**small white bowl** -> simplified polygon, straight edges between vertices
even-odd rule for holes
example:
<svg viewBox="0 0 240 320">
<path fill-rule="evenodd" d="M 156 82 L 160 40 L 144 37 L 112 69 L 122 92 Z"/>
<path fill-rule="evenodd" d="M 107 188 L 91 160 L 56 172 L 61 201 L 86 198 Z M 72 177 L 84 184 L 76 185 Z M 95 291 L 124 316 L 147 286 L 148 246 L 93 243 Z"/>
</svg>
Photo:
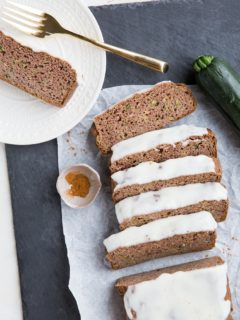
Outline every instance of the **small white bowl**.
<svg viewBox="0 0 240 320">
<path fill-rule="evenodd" d="M 86 164 L 76 164 L 76 165 L 69 167 L 62 171 L 57 180 L 56 186 L 57 190 L 61 197 L 64 202 L 69 206 L 73 208 L 84 208 L 91 204 L 96 198 L 101 188 L 101 183 L 99 174 L 93 168 Z M 66 175 L 71 172 L 79 172 L 88 177 L 90 183 L 90 187 L 89 192 L 86 197 L 72 196 L 66 192 L 70 189 L 69 183 L 65 180 Z"/>
</svg>

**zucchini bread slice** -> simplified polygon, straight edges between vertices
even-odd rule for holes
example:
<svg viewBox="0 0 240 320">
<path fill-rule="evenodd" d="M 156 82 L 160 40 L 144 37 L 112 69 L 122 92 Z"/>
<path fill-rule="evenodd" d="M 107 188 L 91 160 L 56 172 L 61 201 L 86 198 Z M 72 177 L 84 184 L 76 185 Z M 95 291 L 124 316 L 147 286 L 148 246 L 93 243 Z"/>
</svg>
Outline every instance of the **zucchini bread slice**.
<svg viewBox="0 0 240 320">
<path fill-rule="evenodd" d="M 209 212 L 201 211 L 202 212 L 193 213 L 189 215 L 182 215 L 169 217 L 153 221 L 138 227 L 130 227 L 118 233 L 112 235 L 108 238 L 104 240 L 104 244 L 107 250 L 106 258 L 114 269 L 124 268 L 133 265 L 146 261 L 167 256 L 211 249 L 215 246 L 216 232 L 217 223 Z"/>
<path fill-rule="evenodd" d="M 117 202 L 131 196 L 134 196 L 147 191 L 156 191 L 162 188 L 173 186 L 185 185 L 191 183 L 220 182 L 222 175 L 221 165 L 218 159 L 209 157 L 204 155 L 200 155 L 196 156 L 190 156 L 174 159 L 170 159 L 160 163 L 152 162 L 144 162 L 134 167 L 116 172 L 111 176 L 113 193 L 112 196 L 114 202 Z"/>
<path fill-rule="evenodd" d="M 188 125 L 182 125 L 148 132 L 143 134 L 120 142 L 116 144 L 112 147 L 112 155 L 110 165 L 110 169 L 112 173 L 124 169 L 135 166 L 142 162 L 148 161 L 161 162 L 168 159 L 189 156 L 204 155 L 212 157 L 217 157 L 217 141 L 215 135 L 210 129 Z"/>
<path fill-rule="evenodd" d="M 114 105 L 94 118 L 93 132 L 96 136 L 96 144 L 102 153 L 108 153 L 111 151 L 111 147 L 118 142 L 146 132 L 162 128 L 176 120 L 180 119 L 196 110 L 196 101 L 190 89 L 184 84 L 174 83 L 169 81 L 165 81 L 157 84 L 151 88 L 142 92 L 139 92 Z"/>
<path fill-rule="evenodd" d="M 45 102 L 62 108 L 66 102 L 70 97 L 77 86 L 77 78 L 76 73 L 69 63 L 58 58 L 52 56 L 44 52 L 35 52 L 30 48 L 22 45 L 10 37 L 5 35 L 0 30 L 0 79 L 5 81 L 12 85 L 17 87 L 38 98 Z"/>
<path fill-rule="evenodd" d="M 150 191 L 142 193 L 138 195 L 126 198 L 118 202 L 115 206 L 116 215 L 121 229 L 124 229 L 130 226 L 139 226 L 154 220 L 171 216 L 182 215 L 186 215 L 203 210 L 211 212 L 216 221 L 220 222 L 225 220 L 228 212 L 228 200 L 226 188 L 218 182 L 208 182 L 204 183 L 197 183 L 180 186 L 169 187 L 163 188 L 157 191 Z"/>
<path fill-rule="evenodd" d="M 120 294 L 123 297 L 125 309 L 129 320 L 152 320 L 161 318 L 166 320 L 175 319 L 215 319 L 232 320 L 231 311 L 232 311 L 231 294 L 228 281 L 227 272 L 227 265 L 220 257 L 216 257 L 207 258 L 173 266 L 138 274 L 128 276 L 121 278 L 116 282 L 115 286 Z"/>
</svg>

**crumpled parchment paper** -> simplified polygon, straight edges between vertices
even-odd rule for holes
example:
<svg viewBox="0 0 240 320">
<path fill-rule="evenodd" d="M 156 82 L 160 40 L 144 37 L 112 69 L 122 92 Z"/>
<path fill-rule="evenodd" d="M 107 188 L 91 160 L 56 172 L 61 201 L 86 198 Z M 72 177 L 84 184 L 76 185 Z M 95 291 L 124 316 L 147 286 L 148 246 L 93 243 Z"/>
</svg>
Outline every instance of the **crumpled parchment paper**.
<svg viewBox="0 0 240 320">
<path fill-rule="evenodd" d="M 82 122 L 68 133 L 58 138 L 58 158 L 60 171 L 70 165 L 81 163 L 87 163 L 98 171 L 101 177 L 102 189 L 96 200 L 90 207 L 83 209 L 71 209 L 62 202 L 62 212 L 64 233 L 67 247 L 70 266 L 70 278 L 69 287 L 76 299 L 82 320 L 121 320 L 125 318 L 123 302 L 114 288 L 114 283 L 119 277 L 140 272 L 177 264 L 210 256 L 218 253 L 227 261 L 234 309 L 233 316 L 234 320 L 240 320 L 240 190 L 240 134 L 228 120 L 221 114 L 212 101 L 203 94 L 197 86 L 191 87 L 198 100 L 197 112 L 175 123 L 174 126 L 185 123 L 211 128 L 218 137 L 218 153 L 223 169 L 223 182 L 227 187 L 231 206 L 227 220 L 219 225 L 218 230 L 217 248 L 213 250 L 164 258 L 116 271 L 110 270 L 104 260 L 105 251 L 102 241 L 111 234 L 118 231 L 117 222 L 114 211 L 114 206 L 111 199 L 110 176 L 108 169 L 108 157 L 101 156 L 95 145 L 95 141 L 89 132 L 93 117 L 111 105 L 132 93 L 144 89 L 148 86 L 121 86 L 103 90 L 96 104 Z"/>
</svg>

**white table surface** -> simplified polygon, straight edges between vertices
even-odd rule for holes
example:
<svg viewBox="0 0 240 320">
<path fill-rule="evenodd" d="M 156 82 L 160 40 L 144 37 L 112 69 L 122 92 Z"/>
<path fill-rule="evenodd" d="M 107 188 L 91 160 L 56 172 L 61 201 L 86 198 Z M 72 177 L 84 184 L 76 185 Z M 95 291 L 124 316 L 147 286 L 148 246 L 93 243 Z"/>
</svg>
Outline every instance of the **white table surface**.
<svg viewBox="0 0 240 320">
<path fill-rule="evenodd" d="M 0 320 L 23 320 L 19 280 L 15 241 L 12 216 L 12 211 L 9 184 L 5 148 L 4 144 L 0 144 L 0 171 L 1 175 L 0 192 L 0 269 Z M 150 1 L 152 0 L 83 0 L 87 6 L 92 6 L 105 5 L 109 4 L 126 3 Z"/>
</svg>

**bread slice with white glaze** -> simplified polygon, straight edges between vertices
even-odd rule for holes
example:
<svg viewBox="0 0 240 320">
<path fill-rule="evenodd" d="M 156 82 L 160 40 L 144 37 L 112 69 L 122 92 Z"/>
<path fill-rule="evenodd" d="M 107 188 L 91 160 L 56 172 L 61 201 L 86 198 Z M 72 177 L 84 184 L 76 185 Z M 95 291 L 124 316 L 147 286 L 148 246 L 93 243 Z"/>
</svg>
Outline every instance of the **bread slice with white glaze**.
<svg viewBox="0 0 240 320">
<path fill-rule="evenodd" d="M 217 157 L 217 141 L 215 135 L 210 129 L 198 127 L 191 125 L 182 125 L 148 132 L 132 138 L 119 142 L 112 147 L 112 154 L 110 166 L 111 173 L 135 166 L 140 163 L 148 161 L 161 162 L 170 159 L 188 156 L 204 155 L 212 157 Z"/>
<path fill-rule="evenodd" d="M 150 191 L 134 196 L 126 198 L 118 202 L 115 206 L 116 215 L 120 225 L 120 229 L 124 229 L 130 226 L 139 226 L 154 220 L 171 216 L 180 215 L 185 215 L 204 210 L 211 212 L 216 221 L 220 222 L 225 220 L 228 212 L 228 200 L 226 187 L 217 182 L 208 182 L 206 183 L 196 183 L 179 186 L 163 188 L 157 191 Z"/>
<path fill-rule="evenodd" d="M 156 220 L 144 225 L 137 227 L 130 227 L 105 239 L 104 242 L 107 252 L 106 258 L 114 269 L 120 269 L 146 261 L 162 257 L 178 254 L 211 249 L 215 246 L 217 224 L 210 212 L 202 211 L 186 215 L 174 216 Z"/>
<path fill-rule="evenodd" d="M 174 83 L 169 81 L 165 81 L 157 84 L 150 89 L 138 92 L 122 101 L 114 105 L 94 118 L 93 128 L 93 132 L 96 137 L 96 143 L 99 149 L 103 153 L 108 153 L 111 151 L 111 147 L 118 142 L 143 133 L 146 132 L 162 128 L 176 120 L 181 119 L 196 110 L 196 101 L 190 89 L 184 84 Z"/>
<path fill-rule="evenodd" d="M 134 196 L 147 191 L 156 191 L 162 188 L 173 186 L 185 185 L 191 183 L 220 182 L 222 175 L 221 165 L 218 159 L 209 157 L 204 155 L 200 155 L 196 156 L 190 156 L 174 159 L 170 159 L 160 163 L 152 162 L 144 162 L 134 167 L 116 172 L 111 176 L 113 193 L 112 196 L 114 202 L 117 202 L 131 196 Z"/>
<path fill-rule="evenodd" d="M 116 282 L 115 286 L 120 294 L 123 297 L 125 309 L 129 320 L 154 320 L 159 317 L 165 320 L 170 320 L 174 318 L 175 320 L 184 319 L 197 319 L 232 320 L 231 311 L 232 311 L 231 296 L 227 275 L 227 267 L 225 262 L 220 257 L 216 257 L 207 258 L 164 268 L 121 278 Z M 153 317 L 157 313 L 158 317 Z"/>
</svg>

